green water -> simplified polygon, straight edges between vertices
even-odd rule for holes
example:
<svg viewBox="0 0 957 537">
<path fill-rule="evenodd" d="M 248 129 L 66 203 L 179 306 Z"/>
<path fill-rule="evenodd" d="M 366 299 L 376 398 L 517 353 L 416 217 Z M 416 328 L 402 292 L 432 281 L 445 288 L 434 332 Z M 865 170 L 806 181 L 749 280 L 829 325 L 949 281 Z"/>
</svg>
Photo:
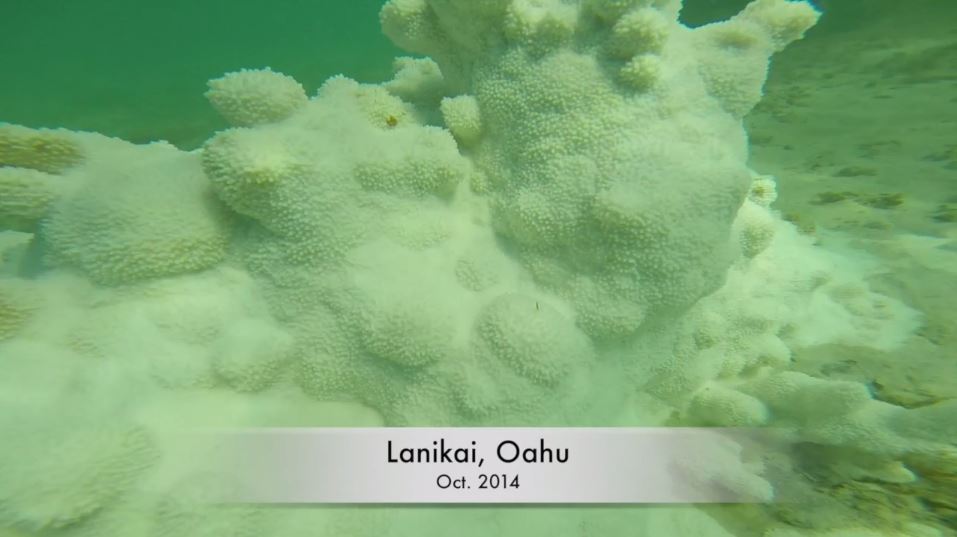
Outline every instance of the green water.
<svg viewBox="0 0 957 537">
<path fill-rule="evenodd" d="M 101 132 L 135 141 L 167 139 L 185 147 L 196 147 L 213 131 L 225 126 L 202 97 L 207 80 L 241 68 L 269 67 L 295 76 L 311 93 L 331 75 L 346 73 L 361 81 L 379 81 L 391 76 L 391 58 L 399 53 L 380 32 L 377 24 L 378 0 L 338 2 L 296 0 L 287 2 L 211 1 L 132 2 L 90 1 L 74 2 L 13 0 L 5 3 L 0 24 L 0 63 L 6 73 L 0 92 L 0 115 L 5 121 L 32 126 L 63 127 Z"/>
<path fill-rule="evenodd" d="M 78 2 L 9 0 L 4 7 L 0 27 L 0 63 L 6 73 L 0 91 L 0 119 L 33 127 L 62 127 L 100 132 L 139 142 L 164 139 L 186 148 L 197 147 L 215 130 L 226 126 L 202 98 L 206 80 L 235 69 L 267 66 L 291 75 L 313 92 L 327 77 L 343 73 L 363 82 L 385 81 L 391 74 L 392 57 L 402 54 L 378 29 L 379 0 L 258 2 L 221 0 L 205 2 L 178 0 L 160 3 L 89 0 Z M 864 29 L 889 23 L 904 24 L 917 30 L 929 26 L 945 32 L 956 15 L 954 6 L 945 1 L 920 0 L 903 5 L 892 0 L 831 0 L 819 3 L 828 15 L 811 33 L 811 37 Z M 681 19 L 694 26 L 730 17 L 748 3 L 743 0 L 688 0 Z M 799 55 L 802 43 L 794 45 L 788 54 Z M 817 61 L 841 65 L 825 56 Z"/>
</svg>

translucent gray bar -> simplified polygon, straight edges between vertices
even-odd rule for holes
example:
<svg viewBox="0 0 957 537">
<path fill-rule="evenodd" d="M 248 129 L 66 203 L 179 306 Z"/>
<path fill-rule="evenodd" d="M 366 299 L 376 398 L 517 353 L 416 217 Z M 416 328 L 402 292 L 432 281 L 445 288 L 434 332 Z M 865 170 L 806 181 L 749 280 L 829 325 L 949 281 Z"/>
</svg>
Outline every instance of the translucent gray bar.
<svg viewBox="0 0 957 537">
<path fill-rule="evenodd" d="M 323 428 L 315 429 L 266 429 L 217 432 L 210 437 L 218 445 L 215 472 L 228 480 L 220 499 L 229 502 L 282 504 L 545 503 L 745 503 L 771 501 L 773 488 L 760 476 L 760 461 L 769 447 L 755 431 L 733 429 L 654 428 Z"/>
</svg>

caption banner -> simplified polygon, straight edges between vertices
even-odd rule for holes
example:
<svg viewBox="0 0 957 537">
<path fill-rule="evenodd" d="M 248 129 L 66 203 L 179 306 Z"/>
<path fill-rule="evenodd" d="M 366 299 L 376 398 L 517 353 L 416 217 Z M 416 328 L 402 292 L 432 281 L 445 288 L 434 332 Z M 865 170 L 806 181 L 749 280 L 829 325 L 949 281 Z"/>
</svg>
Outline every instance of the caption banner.
<svg viewBox="0 0 957 537">
<path fill-rule="evenodd" d="M 226 431 L 208 434 L 205 441 L 214 443 L 215 474 L 226 478 L 218 501 L 273 504 L 546 503 L 747 503 L 771 500 L 772 488 L 759 474 L 760 461 L 770 446 L 757 432 L 737 429 L 660 428 L 319 428 L 315 429 L 269 429 Z"/>
</svg>

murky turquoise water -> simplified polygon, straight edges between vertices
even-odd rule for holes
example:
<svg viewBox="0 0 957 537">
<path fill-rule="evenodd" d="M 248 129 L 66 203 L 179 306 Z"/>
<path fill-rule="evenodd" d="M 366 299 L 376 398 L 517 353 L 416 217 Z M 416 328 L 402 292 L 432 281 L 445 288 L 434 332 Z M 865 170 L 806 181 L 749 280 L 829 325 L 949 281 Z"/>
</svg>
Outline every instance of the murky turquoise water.
<svg viewBox="0 0 957 537">
<path fill-rule="evenodd" d="M 6 121 L 33 126 L 62 127 L 101 132 L 136 141 L 166 139 L 187 147 L 196 147 L 214 130 L 225 126 L 202 97 L 206 80 L 240 68 L 269 67 L 295 76 L 311 93 L 329 76 L 344 72 L 361 81 L 379 81 L 391 76 L 391 60 L 398 52 L 379 31 L 377 20 L 379 1 L 320 2 L 298 1 L 280 2 L 189 1 L 120 3 L 101 0 L 78 2 L 41 1 L 28 3 L 16 0 L 4 4 L 4 16 L 0 22 L 0 63 L 6 73 L 0 94 L 0 116 Z"/>
</svg>

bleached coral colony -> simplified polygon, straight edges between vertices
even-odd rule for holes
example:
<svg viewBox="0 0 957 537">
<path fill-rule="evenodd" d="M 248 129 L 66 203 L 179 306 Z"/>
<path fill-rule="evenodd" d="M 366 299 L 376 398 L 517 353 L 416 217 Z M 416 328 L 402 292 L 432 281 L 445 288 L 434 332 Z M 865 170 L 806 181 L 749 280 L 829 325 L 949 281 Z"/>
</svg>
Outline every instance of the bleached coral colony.
<svg viewBox="0 0 957 537">
<path fill-rule="evenodd" d="M 0 224 L 4 225 L 0 297 L 0 526 L 21 535 L 446 535 L 453 516 L 457 534 L 612 535 L 626 526 L 631 536 L 731 535 L 713 519 L 696 509 L 439 511 L 214 509 L 202 505 L 203 483 L 177 474 L 174 432 L 184 427 L 280 425 L 672 425 L 773 426 L 789 438 L 816 447 L 833 475 L 897 482 L 915 479 L 906 462 L 921 457 L 954 469 L 957 414 L 952 405 L 909 410 L 873 399 L 865 384 L 816 378 L 790 370 L 791 353 L 799 347 L 831 342 L 890 349 L 917 326 L 917 313 L 869 290 L 853 262 L 819 248 L 773 212 L 774 180 L 750 170 L 742 117 L 759 101 L 770 57 L 814 25 L 820 13 L 804 1 L 756 0 L 731 20 L 691 29 L 678 22 L 681 0 L 389 0 L 380 13 L 383 30 L 398 46 L 425 57 L 396 59 L 395 79 L 376 86 L 333 77 L 311 99 L 294 79 L 270 70 L 243 70 L 210 82 L 209 100 L 234 127 L 217 133 L 198 151 L 184 152 L 164 142 L 139 146 L 95 134 L 0 125 Z M 874 530 L 846 517 L 806 528 L 768 527 L 768 535 L 935 535 L 934 529 L 914 523 Z M 757 467 L 727 481 L 771 496 Z"/>
</svg>

